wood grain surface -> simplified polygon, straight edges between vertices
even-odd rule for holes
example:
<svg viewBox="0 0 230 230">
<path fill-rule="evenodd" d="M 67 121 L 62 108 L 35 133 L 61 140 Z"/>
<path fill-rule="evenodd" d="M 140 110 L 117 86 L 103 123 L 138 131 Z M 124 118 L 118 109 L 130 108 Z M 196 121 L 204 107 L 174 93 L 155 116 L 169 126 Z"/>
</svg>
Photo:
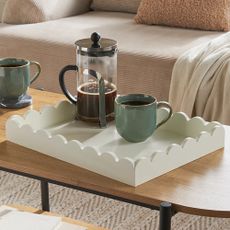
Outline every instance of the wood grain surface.
<svg viewBox="0 0 230 230">
<path fill-rule="evenodd" d="M 15 204 L 11 204 L 13 205 L 5 205 L 9 207 L 15 208 L 21 211 L 31 212 L 32 213 L 41 214 L 43 211 L 32 207 Z"/>
<path fill-rule="evenodd" d="M 15 144 L 9 142 L 5 140 L 4 128 L 5 122 L 10 115 L 17 114 L 23 114 L 29 108 L 18 110 L 6 110 L 0 109 L 0 167 L 6 168 L 40 177 L 83 188 L 105 193 L 127 199 L 151 205 L 158 205 L 163 201 L 171 202 L 175 211 L 181 211 L 186 213 L 209 216 L 224 217 L 230 217 L 230 144 L 229 140 L 230 128 L 226 126 L 226 135 L 225 148 L 212 153 L 202 158 L 136 187 L 129 186 L 81 168 L 53 158 Z M 34 103 L 32 107 L 37 110 L 45 104 L 55 104 L 60 100 L 64 99 L 64 96 L 57 94 L 34 90 L 30 89 L 30 93 L 33 97 Z"/>
<path fill-rule="evenodd" d="M 62 217 L 62 221 L 65 222 L 75 225 L 79 225 L 87 228 L 87 230 L 107 230 L 104 228 L 98 227 L 91 224 L 88 224 L 82 221 L 75 220 L 67 217 Z M 56 214 L 55 213 L 47 212 L 42 212 L 43 215 L 56 216 L 61 216 Z"/>
</svg>

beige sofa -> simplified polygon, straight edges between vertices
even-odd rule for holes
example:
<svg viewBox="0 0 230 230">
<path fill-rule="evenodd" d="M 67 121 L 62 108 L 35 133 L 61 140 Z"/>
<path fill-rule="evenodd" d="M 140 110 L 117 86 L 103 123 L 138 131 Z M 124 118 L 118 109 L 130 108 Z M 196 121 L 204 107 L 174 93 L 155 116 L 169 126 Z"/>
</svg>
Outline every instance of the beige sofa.
<svg viewBox="0 0 230 230">
<path fill-rule="evenodd" d="M 133 19 L 135 14 L 121 12 L 95 11 L 89 10 L 85 13 L 72 16 L 64 15 L 65 17 L 58 18 L 52 17 L 43 22 L 31 24 L 8 24 L 4 23 L 0 24 L 0 56 L 5 57 L 12 56 L 17 57 L 21 57 L 40 62 L 42 67 L 42 74 L 38 80 L 34 83 L 33 87 L 43 87 L 47 90 L 56 92 L 60 92 L 58 80 L 58 75 L 61 68 L 66 65 L 75 63 L 75 50 L 74 43 L 76 40 L 89 37 L 92 32 L 97 31 L 104 37 L 112 38 L 118 41 L 119 52 L 118 59 L 118 89 L 120 93 L 127 93 L 138 92 L 147 93 L 155 96 L 159 99 L 168 100 L 168 95 L 171 75 L 174 63 L 182 53 L 195 46 L 222 34 L 218 32 L 213 32 L 156 26 L 152 26 L 136 24 Z M 72 90 L 76 89 L 75 80 L 75 76 L 73 73 L 68 83 Z M 8 12 L 8 21 L 10 16 Z M 64 0 L 61 4 L 65 4 Z"/>
</svg>

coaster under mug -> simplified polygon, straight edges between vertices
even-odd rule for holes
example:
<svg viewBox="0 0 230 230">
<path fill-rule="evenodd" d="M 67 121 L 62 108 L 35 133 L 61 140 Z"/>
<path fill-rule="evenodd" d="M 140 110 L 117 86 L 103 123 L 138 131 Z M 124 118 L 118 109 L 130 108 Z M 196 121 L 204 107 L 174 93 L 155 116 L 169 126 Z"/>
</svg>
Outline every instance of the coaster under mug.
<svg viewBox="0 0 230 230">
<path fill-rule="evenodd" d="M 41 72 L 41 67 L 39 63 L 34 61 L 30 61 L 25 59 L 13 58 L 2 58 L 0 61 L 0 108 L 22 108 L 27 106 L 31 104 L 32 100 L 31 96 L 27 95 L 27 91 L 30 85 L 37 79 Z M 38 69 L 34 75 L 31 74 L 31 65 L 33 65 Z"/>
<path fill-rule="evenodd" d="M 20 100 L 16 102 L 14 101 L 8 101 L 0 102 L 0 108 L 16 109 L 23 108 L 28 106 L 32 104 L 32 97 L 30 95 L 26 94 L 20 99 Z"/>
</svg>

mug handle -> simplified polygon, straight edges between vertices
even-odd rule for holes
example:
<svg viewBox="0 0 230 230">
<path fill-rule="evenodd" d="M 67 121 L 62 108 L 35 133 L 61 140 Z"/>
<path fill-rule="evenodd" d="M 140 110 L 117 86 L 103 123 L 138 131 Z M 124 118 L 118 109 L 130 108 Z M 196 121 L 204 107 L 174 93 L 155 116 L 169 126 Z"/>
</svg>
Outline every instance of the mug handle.
<svg viewBox="0 0 230 230">
<path fill-rule="evenodd" d="M 162 107 L 167 108 L 169 109 L 169 113 L 167 117 L 164 119 L 158 124 L 157 124 L 156 128 L 158 128 L 162 125 L 167 122 L 172 115 L 173 111 L 172 113 L 172 108 L 169 103 L 164 101 L 159 101 L 161 102 L 157 102 L 157 109 L 162 108 Z"/>
<path fill-rule="evenodd" d="M 77 99 L 69 92 L 65 85 L 65 80 L 64 82 L 65 74 L 66 72 L 71 70 L 72 71 L 77 71 L 78 73 L 78 67 L 75 65 L 68 65 L 64 67 L 59 74 L 59 83 L 62 90 L 65 96 L 74 104 L 78 103 L 77 102 Z"/>
<path fill-rule="evenodd" d="M 36 66 L 38 70 L 37 71 L 33 77 L 30 81 L 30 85 L 31 84 L 37 79 L 41 72 L 41 66 L 38 62 L 34 61 L 30 61 L 30 65 L 35 65 Z"/>
</svg>

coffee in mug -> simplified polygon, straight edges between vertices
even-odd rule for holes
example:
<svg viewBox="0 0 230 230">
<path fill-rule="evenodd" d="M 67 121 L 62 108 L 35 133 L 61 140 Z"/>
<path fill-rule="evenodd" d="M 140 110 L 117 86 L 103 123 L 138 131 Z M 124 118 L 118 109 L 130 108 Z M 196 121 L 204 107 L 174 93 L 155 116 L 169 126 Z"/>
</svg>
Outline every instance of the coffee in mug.
<svg viewBox="0 0 230 230">
<path fill-rule="evenodd" d="M 115 120 L 117 132 L 126 140 L 130 142 L 140 142 L 144 141 L 153 134 L 154 131 L 163 124 L 171 117 L 172 113 L 172 109 L 169 103 L 161 101 L 157 102 L 156 98 L 149 95 L 141 94 L 128 94 L 130 95 L 118 96 L 115 100 Z M 157 109 L 162 108 L 162 107 L 167 108 L 169 111 L 169 115 L 158 124 L 157 123 Z"/>
</svg>

